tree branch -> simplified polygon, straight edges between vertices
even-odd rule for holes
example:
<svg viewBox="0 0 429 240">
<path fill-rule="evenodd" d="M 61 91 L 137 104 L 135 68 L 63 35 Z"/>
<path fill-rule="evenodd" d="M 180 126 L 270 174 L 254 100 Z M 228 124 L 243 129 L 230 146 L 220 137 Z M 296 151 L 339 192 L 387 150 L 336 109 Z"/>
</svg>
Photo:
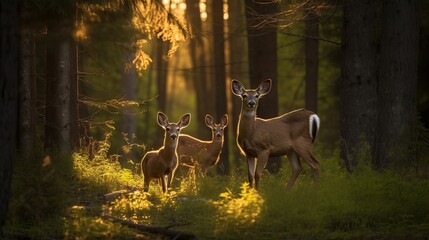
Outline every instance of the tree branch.
<svg viewBox="0 0 429 240">
<path fill-rule="evenodd" d="M 139 231 L 152 233 L 157 234 L 161 234 L 170 237 L 171 239 L 184 240 L 195 239 L 195 235 L 194 234 L 180 231 L 172 230 L 163 227 L 151 226 L 141 224 L 137 224 L 133 222 L 107 215 L 105 215 L 101 218 L 114 222 L 119 223 L 128 227 L 139 230 Z"/>
</svg>

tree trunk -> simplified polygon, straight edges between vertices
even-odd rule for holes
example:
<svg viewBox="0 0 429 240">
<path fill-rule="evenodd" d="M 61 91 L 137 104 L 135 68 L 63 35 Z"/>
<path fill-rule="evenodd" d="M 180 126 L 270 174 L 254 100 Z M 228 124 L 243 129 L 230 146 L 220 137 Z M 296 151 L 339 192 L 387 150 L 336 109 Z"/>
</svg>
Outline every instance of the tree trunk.
<svg viewBox="0 0 429 240">
<path fill-rule="evenodd" d="M 164 59 L 168 50 L 168 44 L 161 39 L 157 39 L 156 64 L 156 71 L 158 98 L 157 96 L 158 104 L 158 109 L 164 112 L 166 111 L 167 91 L 167 74 L 168 62 Z M 162 138 L 158 137 L 154 142 L 156 146 L 162 145 Z M 163 136 L 163 131 L 160 127 L 157 130 L 157 136 Z M 156 119 L 154 115 L 152 119 Z"/>
<path fill-rule="evenodd" d="M 79 142 L 80 137 L 79 132 L 79 97 L 78 64 L 78 47 L 76 42 L 72 38 L 70 47 L 70 107 L 70 140 L 71 150 L 76 151 L 78 150 L 80 145 Z M 71 29 L 71 34 L 74 34 L 74 26 Z"/>
<path fill-rule="evenodd" d="M 248 80 L 247 55 L 247 39 L 245 35 L 246 31 L 245 25 L 246 27 L 244 8 L 244 2 L 240 1 L 229 1 L 229 12 L 228 27 L 229 31 L 228 34 L 230 53 L 229 57 L 230 73 L 231 79 L 235 79 L 239 80 L 248 86 L 247 78 Z M 237 147 L 235 147 L 235 140 L 237 131 L 238 121 L 241 110 L 241 101 L 233 95 L 230 90 L 228 92 L 231 96 L 232 110 L 232 114 L 229 115 L 229 123 L 227 128 L 233 137 L 233 142 L 234 142 L 232 150 L 233 159 L 236 167 L 243 165 L 239 158 L 240 154 Z M 228 85 L 230 87 L 230 81 Z"/>
<path fill-rule="evenodd" d="M 214 41 L 214 37 L 205 37 L 201 39 L 203 43 L 201 51 L 202 56 L 201 56 L 204 60 L 205 65 L 203 65 L 205 70 L 205 83 L 204 81 L 205 89 L 205 95 L 204 99 L 206 106 L 205 111 L 215 111 L 216 102 L 215 99 L 215 93 L 214 88 L 217 86 L 215 81 L 214 72 L 214 58 L 213 54 L 206 54 L 213 52 Z M 215 0 L 206 0 L 206 6 L 207 18 L 202 23 L 202 32 L 209 32 L 213 31 L 213 25 L 214 17 L 212 13 L 213 4 L 211 3 Z"/>
<path fill-rule="evenodd" d="M 75 22 L 71 19 L 64 18 L 60 21 L 50 21 L 48 24 L 48 31 L 47 68 L 46 98 L 45 129 L 45 150 L 57 150 L 61 152 L 70 152 L 76 145 L 76 134 L 78 134 L 77 123 L 77 66 L 77 48 L 72 36 Z"/>
<path fill-rule="evenodd" d="M 1 156 L 0 167 L 0 239 L 3 235 L 2 229 L 5 223 L 8 211 L 8 205 L 10 194 L 10 188 L 12 172 L 12 166 L 15 158 L 18 106 L 19 57 L 19 12 L 18 1 L 8 0 L 0 1 L 0 23 L 1 27 L 0 48 L 0 73 L 1 77 L 0 86 L 0 151 Z"/>
<path fill-rule="evenodd" d="M 156 101 L 147 101 L 145 105 L 146 107 L 146 111 L 144 114 L 144 126 L 142 139 L 144 139 L 146 145 L 150 145 L 153 144 L 150 140 L 149 136 L 150 136 L 151 131 L 150 127 L 153 120 L 152 115 L 156 115 L 151 112 L 152 106 L 152 105 Z M 146 72 L 146 76 L 147 82 L 145 92 L 145 99 L 147 100 L 152 98 L 153 96 L 152 87 L 154 80 L 153 75 L 154 64 L 150 64 L 147 71 Z M 150 56 L 153 56 L 154 50 L 154 48 L 151 48 L 151 52 Z"/>
<path fill-rule="evenodd" d="M 277 28 L 275 23 L 264 23 L 265 17 L 254 15 L 256 14 L 272 18 L 278 11 L 278 5 L 277 1 L 267 0 L 256 1 L 252 0 L 246 0 L 246 11 L 247 27 L 248 43 L 249 65 L 249 72 L 250 84 L 252 88 L 256 88 L 262 80 L 268 79 L 272 79 L 272 87 L 270 93 L 268 94 L 260 101 L 257 115 L 262 118 L 269 118 L 278 116 L 277 61 Z M 280 158 L 270 158 L 267 165 L 267 169 L 271 172 L 277 172 L 281 165 Z"/>
<path fill-rule="evenodd" d="M 374 165 L 378 168 L 393 167 L 400 168 L 412 163 L 415 157 L 410 148 L 410 143 L 414 142 L 416 127 L 416 90 L 418 63 L 419 37 L 419 28 L 417 14 L 416 1 L 400 0 L 383 0 L 382 27 L 382 34 L 380 54 L 380 67 L 378 93 L 379 98 L 378 107 L 379 116 L 378 121 L 377 152 Z"/>
<path fill-rule="evenodd" d="M 134 53 L 130 50 L 125 50 L 123 60 L 124 65 L 122 71 L 123 100 L 130 101 L 134 101 L 138 98 L 137 87 L 137 72 L 135 67 L 132 62 L 134 58 Z M 129 106 L 122 110 L 121 129 L 122 133 L 126 134 L 128 139 L 129 143 L 134 143 L 134 137 L 137 132 L 137 116 L 133 113 L 138 111 L 135 106 Z M 134 154 L 135 149 L 131 149 L 123 150 L 122 162 L 126 162 L 129 160 L 135 161 L 139 161 L 139 160 L 136 154 Z"/>
<path fill-rule="evenodd" d="M 305 76 L 306 81 L 305 96 L 305 103 L 306 109 L 317 113 L 318 85 L 318 57 L 319 39 L 318 41 L 319 33 L 319 16 L 315 12 L 311 10 L 307 10 L 307 14 L 305 22 L 305 29 L 306 33 L 305 44 L 305 49 L 306 59 L 305 61 L 306 65 Z"/>
<path fill-rule="evenodd" d="M 78 65 L 78 103 L 79 119 L 78 123 L 79 131 L 79 147 L 82 149 L 87 149 L 91 159 L 92 159 L 91 148 L 90 146 L 92 142 L 91 132 L 90 125 L 90 115 L 88 106 L 84 103 L 79 100 L 86 100 L 88 92 L 88 86 L 85 86 L 86 82 L 81 80 L 81 79 L 85 78 L 85 75 L 81 73 L 85 72 L 84 66 L 85 66 L 83 59 L 85 59 L 85 53 L 84 46 L 78 44 L 78 54 L 79 58 Z"/>
<path fill-rule="evenodd" d="M 225 59 L 225 46 L 224 31 L 223 8 L 223 1 L 213 0 L 212 4 L 213 24 L 213 30 L 214 42 L 213 47 L 214 55 L 214 69 L 215 85 L 216 113 L 216 119 L 220 119 L 227 112 L 226 93 L 226 82 Z M 229 148 L 228 137 L 225 137 L 221 157 L 217 169 L 219 174 L 225 175 L 229 175 Z"/>
<path fill-rule="evenodd" d="M 168 62 L 164 60 L 168 48 L 167 43 L 166 43 L 161 39 L 157 39 L 156 63 L 157 67 L 156 66 L 157 78 L 158 102 L 158 106 L 161 111 L 165 111 L 166 109 L 167 86 L 167 70 Z"/>
<path fill-rule="evenodd" d="M 203 42 L 201 38 L 202 28 L 199 5 L 199 1 L 195 0 L 186 0 L 187 7 L 186 10 L 187 18 L 190 23 L 192 36 L 189 47 L 191 58 L 193 71 L 192 72 L 192 82 L 195 90 L 197 115 L 193 118 L 197 127 L 197 137 L 204 139 L 211 137 L 210 131 L 207 131 L 207 127 L 205 125 L 203 120 L 207 111 L 207 104 L 206 98 L 207 91 L 206 83 L 205 62 L 204 55 L 202 50 L 204 49 Z"/>
<path fill-rule="evenodd" d="M 32 16 L 30 7 L 28 1 L 23 1 L 20 19 L 21 19 L 20 46 L 20 75 L 19 98 L 19 113 L 18 142 L 20 151 L 29 152 L 34 149 L 36 141 L 36 85 L 35 62 L 35 32 L 34 28 L 31 24 L 31 18 Z"/>
<path fill-rule="evenodd" d="M 377 44 L 376 27 L 378 20 L 377 14 L 378 4 L 376 1 L 368 0 L 357 2 L 352 0 L 348 0 L 344 7 L 343 60 L 340 99 L 340 105 L 341 124 L 340 128 L 342 141 L 341 154 L 348 170 L 352 171 L 358 163 L 357 154 L 364 150 L 365 144 L 369 144 L 372 148 L 375 142 L 377 115 Z"/>
<path fill-rule="evenodd" d="M 137 74 L 136 69 L 132 63 L 134 57 L 132 51 L 127 51 L 124 55 L 124 67 L 122 72 L 123 90 L 124 100 L 136 101 L 137 97 Z M 137 125 L 136 116 L 132 114 L 133 108 L 130 106 L 129 111 L 125 111 L 125 113 L 122 113 L 122 117 L 121 126 L 122 132 L 127 134 L 129 139 L 132 140 L 132 135 L 136 134 L 137 130 Z"/>
</svg>

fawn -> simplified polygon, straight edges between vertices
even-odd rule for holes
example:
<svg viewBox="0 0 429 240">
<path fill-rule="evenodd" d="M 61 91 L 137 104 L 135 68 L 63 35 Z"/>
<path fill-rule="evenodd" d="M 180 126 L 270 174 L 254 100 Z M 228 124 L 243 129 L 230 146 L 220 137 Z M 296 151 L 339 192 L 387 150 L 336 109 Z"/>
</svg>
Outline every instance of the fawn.
<svg viewBox="0 0 429 240">
<path fill-rule="evenodd" d="M 179 158 L 181 164 L 189 166 L 193 166 L 198 165 L 199 168 L 203 176 L 206 174 L 209 167 L 216 165 L 219 160 L 224 141 L 224 130 L 228 123 L 228 117 L 225 113 L 221 119 L 221 123 L 215 125 L 213 117 L 207 114 L 205 117 L 205 122 L 206 126 L 212 130 L 212 141 L 204 141 L 185 134 L 181 135 L 178 146 L 177 150 Z"/>
<path fill-rule="evenodd" d="M 274 157 L 286 155 L 291 162 L 292 170 L 292 175 L 289 180 L 286 187 L 288 190 L 292 187 L 302 170 L 300 157 L 306 161 L 312 169 L 314 180 L 318 182 L 319 172 L 319 162 L 313 155 L 313 144 L 320 126 L 320 118 L 314 113 L 304 109 L 299 109 L 274 118 L 266 119 L 257 118 L 256 115 L 259 99 L 270 91 L 272 82 L 269 80 L 262 81 L 256 89 L 245 89 L 242 83 L 234 79 L 231 86 L 232 91 L 235 95 L 240 97 L 242 101 L 242 106 L 237 129 L 237 144 L 241 152 L 246 158 L 248 166 L 248 175 L 250 187 L 254 187 L 254 179 L 257 188 L 264 169 L 267 163 L 269 157 Z"/>
<path fill-rule="evenodd" d="M 161 180 L 162 189 L 163 193 L 166 193 L 171 184 L 178 165 L 178 161 L 177 148 L 180 130 L 188 126 L 192 116 L 188 113 L 181 117 L 178 123 L 169 123 L 166 115 L 162 112 L 158 112 L 157 119 L 158 123 L 165 131 L 163 146 L 157 150 L 147 152 L 141 162 L 141 169 L 144 176 L 144 192 L 148 191 L 150 182 L 153 177 Z"/>
</svg>

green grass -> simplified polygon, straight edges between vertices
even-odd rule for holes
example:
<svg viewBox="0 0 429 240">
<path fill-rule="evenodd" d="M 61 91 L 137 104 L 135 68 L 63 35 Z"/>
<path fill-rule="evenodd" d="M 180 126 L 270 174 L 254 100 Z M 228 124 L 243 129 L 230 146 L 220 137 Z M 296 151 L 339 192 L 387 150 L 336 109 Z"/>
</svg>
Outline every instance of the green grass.
<svg viewBox="0 0 429 240">
<path fill-rule="evenodd" d="M 338 166 L 338 157 L 323 159 L 320 184 L 312 183 L 311 172 L 307 167 L 291 191 L 286 191 L 284 187 L 290 174 L 290 168 L 287 163 L 278 174 L 269 175 L 267 171 L 262 179 L 259 191 L 250 190 L 246 184 L 247 176 L 243 175 L 207 177 L 197 177 L 191 172 L 175 179 L 172 191 L 167 195 L 162 194 L 159 184 L 153 181 L 148 195 L 141 192 L 143 180 L 135 166 L 132 170 L 121 167 L 119 163 L 109 158 L 105 151 L 100 151 L 94 160 L 89 160 L 85 154 L 74 154 L 71 160 L 66 157 L 52 158 L 52 164 L 43 167 L 43 157 L 23 157 L 23 161 L 17 164 L 13 181 L 13 194 L 6 232 L 18 232 L 42 238 L 93 239 L 114 239 L 135 238 L 152 239 L 157 236 L 140 233 L 118 224 L 114 224 L 101 218 L 102 215 L 109 215 L 141 223 L 157 226 L 171 226 L 175 229 L 194 233 L 200 239 L 426 239 L 429 234 L 429 180 L 404 175 L 400 175 L 390 172 L 377 172 L 366 166 L 359 166 L 355 174 L 349 174 Z M 111 202 L 104 202 L 102 195 L 119 189 L 138 189 Z"/>
</svg>

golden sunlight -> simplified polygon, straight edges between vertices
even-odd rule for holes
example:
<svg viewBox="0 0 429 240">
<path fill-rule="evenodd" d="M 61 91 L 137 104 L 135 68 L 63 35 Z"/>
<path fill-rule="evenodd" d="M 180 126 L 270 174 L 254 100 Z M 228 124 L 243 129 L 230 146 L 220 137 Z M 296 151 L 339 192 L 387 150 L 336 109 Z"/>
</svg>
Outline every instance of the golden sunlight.
<svg viewBox="0 0 429 240">
<path fill-rule="evenodd" d="M 220 194 L 221 199 L 219 201 L 215 201 L 214 204 L 217 206 L 220 219 L 222 219 L 221 222 L 226 222 L 230 221 L 239 224 L 254 223 L 257 219 L 261 212 L 264 200 L 260 194 L 255 190 L 249 187 L 249 183 L 244 183 L 241 187 L 241 191 L 237 197 L 228 188 L 228 191 Z"/>
<path fill-rule="evenodd" d="M 42 164 L 42 168 L 43 167 L 49 166 L 52 162 L 51 159 L 49 155 L 46 155 L 43 160 Z"/>
<path fill-rule="evenodd" d="M 82 23 L 81 23 L 77 25 L 76 30 L 74 35 L 75 39 L 80 40 L 87 39 L 88 35 L 87 37 L 87 31 L 86 26 Z"/>
<path fill-rule="evenodd" d="M 224 0 L 223 7 L 224 15 L 223 13 L 223 18 L 224 20 L 228 20 L 229 19 L 228 6 L 228 1 L 226 0 Z"/>
<path fill-rule="evenodd" d="M 207 5 L 206 0 L 201 0 L 199 5 L 200 11 L 200 16 L 202 21 L 206 21 L 208 16 L 207 11 Z"/>
</svg>

